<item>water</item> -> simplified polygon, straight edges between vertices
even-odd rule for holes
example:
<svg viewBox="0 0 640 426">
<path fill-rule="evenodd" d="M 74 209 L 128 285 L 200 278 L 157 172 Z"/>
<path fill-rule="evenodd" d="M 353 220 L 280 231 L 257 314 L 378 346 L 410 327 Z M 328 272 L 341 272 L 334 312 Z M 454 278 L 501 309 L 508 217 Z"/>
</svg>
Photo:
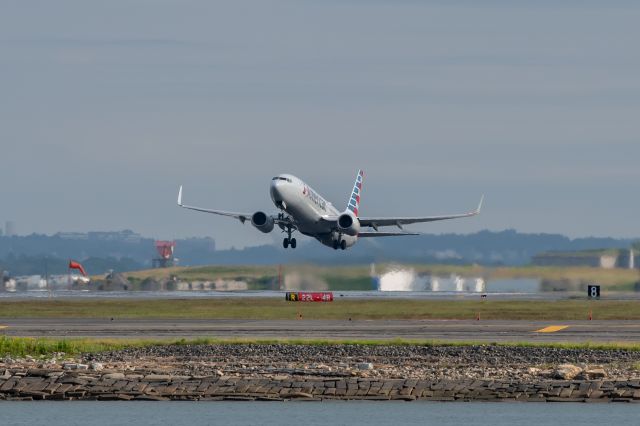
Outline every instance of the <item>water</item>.
<svg viewBox="0 0 640 426">
<path fill-rule="evenodd" d="M 363 424 L 368 426 L 409 425 L 462 425 L 483 426 L 554 425 L 621 424 L 632 425 L 640 423 L 640 405 L 627 404 L 541 403 L 467 403 L 385 402 L 341 402 L 196 402 L 169 402 L 165 403 L 145 402 L 0 402 L 0 425 L 5 426 L 115 426 L 124 425 L 151 426 L 184 425 L 189 426 L 212 425 L 243 425 L 326 426 Z"/>
</svg>

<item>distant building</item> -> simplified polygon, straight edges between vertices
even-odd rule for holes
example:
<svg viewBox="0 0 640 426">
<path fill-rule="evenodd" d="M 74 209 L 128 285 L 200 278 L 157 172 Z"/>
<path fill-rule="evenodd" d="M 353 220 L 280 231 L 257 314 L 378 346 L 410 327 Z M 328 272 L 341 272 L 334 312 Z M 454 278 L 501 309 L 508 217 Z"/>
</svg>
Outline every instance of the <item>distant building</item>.
<svg viewBox="0 0 640 426">
<path fill-rule="evenodd" d="M 11 237 L 17 235 L 16 230 L 16 226 L 15 222 L 11 221 L 6 221 L 5 226 L 5 234 L 7 237 Z"/>
<path fill-rule="evenodd" d="M 89 240 L 110 241 L 118 241 L 130 243 L 138 243 L 142 240 L 142 236 L 130 230 L 122 230 L 124 231 L 108 232 L 102 232 L 98 231 L 90 232 L 87 235 Z"/>
<path fill-rule="evenodd" d="M 629 249 L 627 250 L 620 250 L 617 261 L 616 267 L 621 268 L 631 269 L 635 269 L 638 264 L 638 257 L 640 254 L 633 249 Z"/>
<path fill-rule="evenodd" d="M 54 235 L 58 237 L 65 240 L 88 240 L 88 234 L 86 233 L 74 232 L 60 232 Z"/>
<path fill-rule="evenodd" d="M 532 264 L 538 266 L 584 266 L 601 268 L 605 269 L 622 268 L 634 268 L 638 264 L 637 259 L 638 254 L 635 250 L 610 249 L 608 250 L 594 250 L 571 252 L 549 252 L 541 253 L 533 257 Z"/>
<path fill-rule="evenodd" d="M 105 241 L 112 241 L 132 243 L 138 243 L 142 240 L 142 236 L 130 230 L 125 230 L 123 231 L 109 231 L 105 232 L 101 231 L 94 231 L 86 233 L 78 232 L 60 232 L 54 235 L 57 237 L 66 240 L 82 240 Z"/>
</svg>

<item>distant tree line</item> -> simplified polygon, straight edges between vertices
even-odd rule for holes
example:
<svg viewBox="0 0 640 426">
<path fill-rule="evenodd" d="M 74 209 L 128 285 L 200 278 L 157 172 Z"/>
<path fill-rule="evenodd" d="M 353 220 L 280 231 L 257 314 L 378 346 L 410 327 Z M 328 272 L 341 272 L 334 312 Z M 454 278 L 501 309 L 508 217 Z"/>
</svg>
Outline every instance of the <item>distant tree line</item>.
<svg viewBox="0 0 640 426">
<path fill-rule="evenodd" d="M 216 250 L 212 238 L 195 238 L 176 240 L 175 256 L 180 260 L 179 264 L 184 266 L 215 264 L 266 264 L 291 263 L 358 264 L 376 262 L 393 262 L 504 265 L 528 265 L 536 254 L 549 251 L 571 251 L 618 248 L 640 247 L 635 239 L 598 238 L 594 237 L 572 239 L 558 234 L 530 234 L 509 230 L 496 232 L 486 230 L 471 234 L 429 234 L 407 237 L 365 238 L 346 252 L 332 250 L 308 238 L 301 237 L 298 249 L 284 251 L 279 243 L 270 245 L 247 247 L 243 249 Z M 0 237 L 0 265 L 16 274 L 42 274 L 46 263 L 51 274 L 65 272 L 68 259 L 74 259 L 85 263 L 90 273 L 103 273 L 110 269 L 121 271 L 150 268 L 152 258 L 156 255 L 153 238 L 141 238 L 137 241 L 97 240 L 78 240 L 42 235 L 32 235 L 21 237 Z"/>
<path fill-rule="evenodd" d="M 6 271 L 9 276 L 39 275 L 43 276 L 47 275 L 60 275 L 68 273 L 68 269 L 69 259 L 39 255 L 35 256 L 10 254 L 0 260 L 0 271 Z M 112 257 L 102 258 L 90 257 L 81 261 L 88 274 L 93 275 L 103 274 L 110 270 L 119 271 L 129 271 L 143 269 L 143 265 L 130 258 L 123 258 L 117 259 Z M 72 273 L 76 274 L 77 270 Z"/>
</svg>

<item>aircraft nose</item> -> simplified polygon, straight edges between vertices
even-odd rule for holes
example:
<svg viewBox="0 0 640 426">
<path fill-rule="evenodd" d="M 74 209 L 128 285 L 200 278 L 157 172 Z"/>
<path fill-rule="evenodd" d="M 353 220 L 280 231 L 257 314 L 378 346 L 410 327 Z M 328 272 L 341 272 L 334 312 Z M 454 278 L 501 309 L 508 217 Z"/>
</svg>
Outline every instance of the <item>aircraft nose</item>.
<svg viewBox="0 0 640 426">
<path fill-rule="evenodd" d="M 271 182 L 270 191 L 270 195 L 274 203 L 276 203 L 282 201 L 282 195 L 281 186 L 282 186 L 279 180 L 274 180 Z"/>
</svg>

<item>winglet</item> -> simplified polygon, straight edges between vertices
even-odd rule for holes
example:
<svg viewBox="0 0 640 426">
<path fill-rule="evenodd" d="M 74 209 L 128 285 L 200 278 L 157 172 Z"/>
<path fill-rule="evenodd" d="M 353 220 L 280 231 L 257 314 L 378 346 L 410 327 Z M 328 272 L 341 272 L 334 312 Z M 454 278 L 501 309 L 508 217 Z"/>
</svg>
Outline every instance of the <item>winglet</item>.
<svg viewBox="0 0 640 426">
<path fill-rule="evenodd" d="M 178 206 L 182 206 L 182 185 L 180 185 L 179 189 L 177 202 Z"/>
<path fill-rule="evenodd" d="M 483 203 L 484 197 L 484 193 L 481 197 L 479 204 L 476 210 L 475 209 L 475 214 L 479 214 L 481 211 Z"/>
</svg>

